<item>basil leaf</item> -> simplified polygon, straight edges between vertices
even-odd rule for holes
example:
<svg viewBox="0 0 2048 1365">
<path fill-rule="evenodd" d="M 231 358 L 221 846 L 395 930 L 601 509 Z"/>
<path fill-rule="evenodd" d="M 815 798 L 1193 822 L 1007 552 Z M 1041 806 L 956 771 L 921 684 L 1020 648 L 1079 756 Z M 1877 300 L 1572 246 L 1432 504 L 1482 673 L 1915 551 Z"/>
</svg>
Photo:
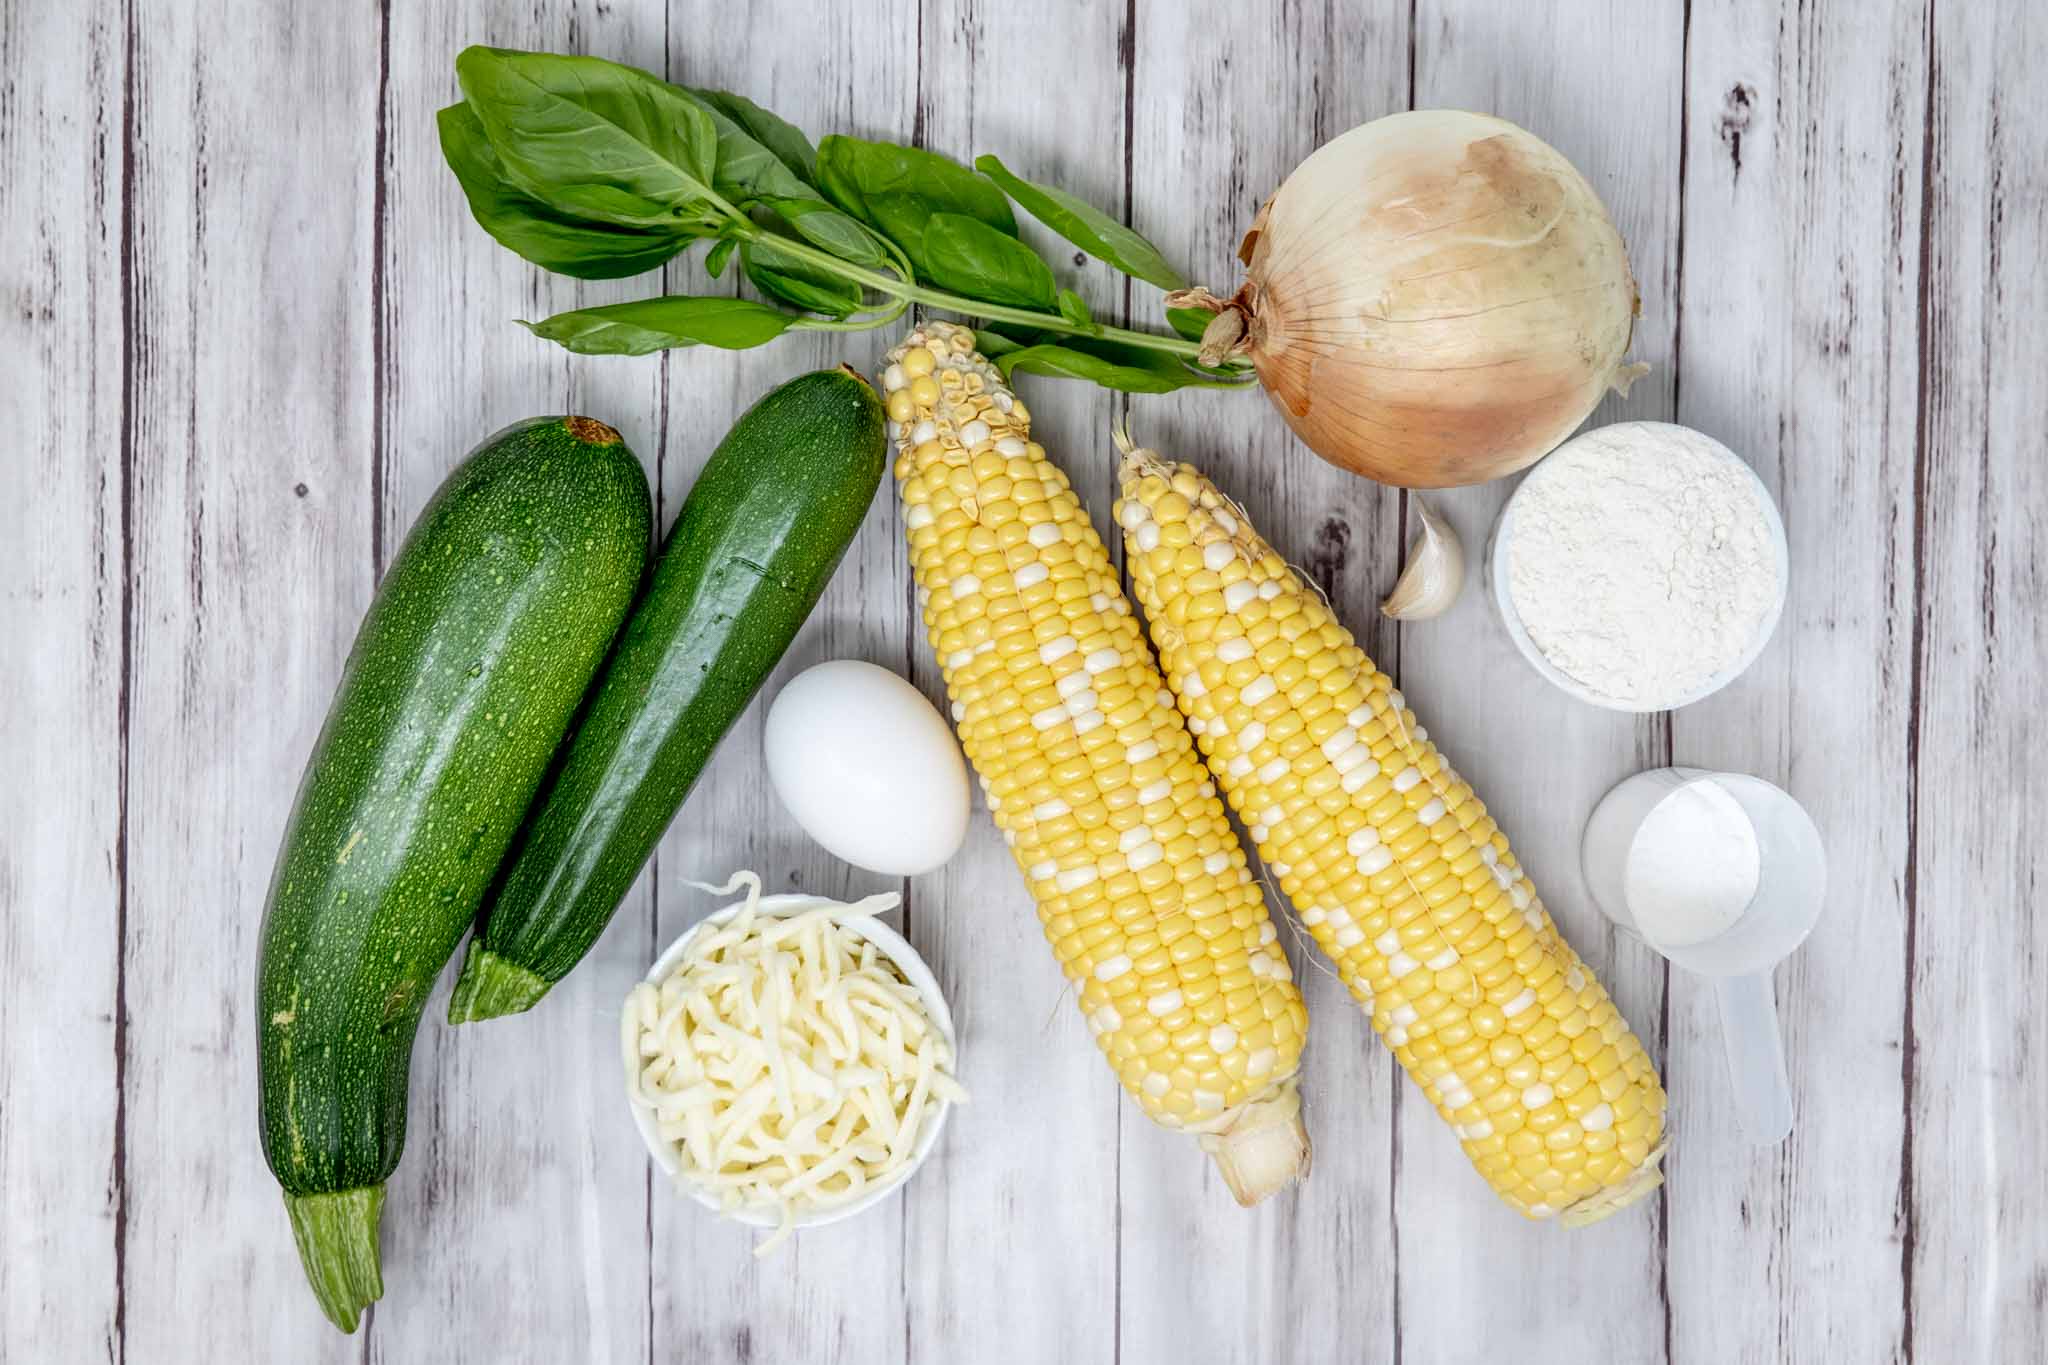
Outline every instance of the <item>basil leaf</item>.
<svg viewBox="0 0 2048 1365">
<path fill-rule="evenodd" d="M 763 199 L 789 197 L 823 200 L 819 193 L 770 149 L 698 91 L 677 88 L 684 97 L 696 104 L 710 121 L 717 137 L 713 186 L 722 196 L 741 206 Z"/>
<path fill-rule="evenodd" d="M 887 258 L 869 228 L 820 199 L 772 199 L 766 202 L 794 230 L 812 244 L 854 264 L 875 268 L 887 264 Z"/>
<path fill-rule="evenodd" d="M 464 93 L 513 184 L 558 210 L 581 218 L 631 227 L 668 225 L 712 212 L 708 199 L 718 163 L 718 131 L 709 113 L 681 91 L 644 72 L 595 58 L 470 47 L 457 56 L 456 69 Z"/>
<path fill-rule="evenodd" d="M 1058 291 L 1057 302 L 1058 310 L 1063 319 L 1078 327 L 1093 328 L 1094 324 L 1089 308 L 1084 299 L 1073 290 L 1063 288 Z"/>
<path fill-rule="evenodd" d="M 1215 314 L 1200 308 L 1169 308 L 1164 311 L 1168 322 L 1175 332 L 1185 339 L 1200 342 Z"/>
<path fill-rule="evenodd" d="M 1085 380 L 1109 389 L 1135 393 L 1166 393 L 1185 386 L 1190 381 L 1151 368 L 1123 366 L 1070 348 L 1053 345 L 1042 345 L 1010 353 L 998 359 L 997 363 L 1007 379 L 1018 371 L 1055 377 Z"/>
<path fill-rule="evenodd" d="M 738 244 L 735 238 L 721 238 L 713 246 L 707 254 L 704 265 L 709 277 L 716 278 L 721 276 L 724 268 Z"/>
<path fill-rule="evenodd" d="M 1055 306 L 1059 289 L 1049 268 L 1028 246 L 978 220 L 953 213 L 932 213 L 923 234 L 921 271 L 940 287 L 967 293 L 980 301 L 1041 309 Z"/>
<path fill-rule="evenodd" d="M 975 349 L 985 357 L 992 359 L 1022 349 L 1025 344 L 993 330 L 981 329 L 975 332 Z"/>
<path fill-rule="evenodd" d="M 797 177 L 816 188 L 816 153 L 806 135 L 793 125 L 741 95 L 721 90 L 696 89 L 689 91 L 747 133 L 753 140 L 768 150 Z"/>
<path fill-rule="evenodd" d="M 437 122 L 443 156 L 459 181 L 475 220 L 498 242 L 525 259 L 552 271 L 584 279 L 620 278 L 656 268 L 689 245 L 690 233 L 671 230 L 635 230 L 583 222 L 562 214 L 508 182 L 475 114 L 467 105 L 459 104 L 438 111 Z"/>
<path fill-rule="evenodd" d="M 799 320 L 797 315 L 747 300 L 696 296 L 666 296 L 560 313 L 537 323 L 521 321 L 531 331 L 576 353 L 641 355 L 668 348 L 706 344 L 728 349 L 748 349 L 773 339 Z"/>
<path fill-rule="evenodd" d="M 775 246 L 772 241 L 756 240 L 741 247 L 740 260 L 747 277 L 761 293 L 804 309 L 841 319 L 861 306 L 861 292 L 857 286 Z"/>
<path fill-rule="evenodd" d="M 1027 373 L 1086 380 L 1107 388 L 1133 393 L 1165 393 L 1199 381 L 1193 376 L 1183 376 L 1160 367 L 1123 365 L 1067 346 L 1045 344 L 1029 347 L 993 357 L 1007 379 L 1019 370 Z"/>
<path fill-rule="evenodd" d="M 1041 222 L 1091 256 L 1109 263 L 1124 273 L 1171 291 L 1187 287 L 1184 280 L 1147 239 L 1080 199 L 1055 187 L 1035 184 L 1012 174 L 994 155 L 982 155 L 974 165 Z"/>
<path fill-rule="evenodd" d="M 725 92 L 684 90 L 706 110 L 718 132 L 718 162 L 713 186 L 737 205 L 766 204 L 803 237 L 835 255 L 865 266 L 881 266 L 886 258 L 866 228 L 828 203 L 813 184 L 815 155 L 801 131 L 741 97 Z"/>
<path fill-rule="evenodd" d="M 1123 343 L 1083 338 L 1068 338 L 1008 352 L 994 359 L 1006 377 L 1016 368 L 1032 373 L 1088 380 L 1104 387 L 1130 392 L 1163 393 L 1186 387 L 1242 387 L 1251 376 L 1205 369 L 1187 364 L 1168 353 Z"/>
<path fill-rule="evenodd" d="M 924 246 L 925 231 L 934 213 L 930 203 L 914 195 L 881 193 L 867 198 L 867 219 L 885 236 L 900 246 L 921 278 L 930 278 Z"/>
<path fill-rule="evenodd" d="M 835 135 L 820 142 L 817 165 L 819 183 L 825 194 L 843 209 L 884 232 L 907 250 L 918 244 L 930 214 L 945 212 L 973 218 L 1010 237 L 1017 236 L 1015 217 L 1004 194 L 983 176 L 945 157 L 920 149 Z"/>
</svg>

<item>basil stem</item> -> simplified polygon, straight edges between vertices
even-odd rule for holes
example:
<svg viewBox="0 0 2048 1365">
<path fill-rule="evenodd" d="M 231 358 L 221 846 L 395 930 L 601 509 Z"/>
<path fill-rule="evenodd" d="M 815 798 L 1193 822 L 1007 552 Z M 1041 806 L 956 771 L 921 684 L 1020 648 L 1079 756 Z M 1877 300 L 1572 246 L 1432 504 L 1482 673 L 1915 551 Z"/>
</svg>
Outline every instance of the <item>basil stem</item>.
<svg viewBox="0 0 2048 1365">
<path fill-rule="evenodd" d="M 918 285 L 903 262 L 900 275 L 889 275 L 859 267 L 805 243 L 767 232 L 748 221 L 734 223 L 728 231 L 746 241 L 772 236 L 776 248 L 902 304 L 874 322 L 839 322 L 805 317 L 795 325 L 800 329 L 846 331 L 881 325 L 899 315 L 910 303 L 1037 330 L 1114 341 L 1191 360 L 1199 355 L 1200 343 L 1194 341 L 1096 323 L 1080 325 L 1056 312 L 1040 312 L 978 300 Z"/>
</svg>

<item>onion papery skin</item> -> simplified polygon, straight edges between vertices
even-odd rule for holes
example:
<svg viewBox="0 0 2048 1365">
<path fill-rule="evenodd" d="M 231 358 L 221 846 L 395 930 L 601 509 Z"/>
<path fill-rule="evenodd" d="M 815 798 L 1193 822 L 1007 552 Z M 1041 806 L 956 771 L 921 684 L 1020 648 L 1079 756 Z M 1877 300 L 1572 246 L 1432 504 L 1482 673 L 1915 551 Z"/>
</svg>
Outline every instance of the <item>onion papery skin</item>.
<svg viewBox="0 0 2048 1365">
<path fill-rule="evenodd" d="M 1260 381 L 1295 432 L 1325 460 L 1380 482 L 1420 489 L 1480 483 L 1524 468 L 1552 450 L 1582 422 L 1610 386 L 1623 388 L 1636 371 L 1623 367 L 1638 300 L 1622 240 L 1594 189 L 1561 153 L 1511 122 L 1463 111 L 1429 110 L 1393 115 L 1353 129 L 1310 155 L 1265 206 L 1247 239 L 1246 340 Z"/>
</svg>

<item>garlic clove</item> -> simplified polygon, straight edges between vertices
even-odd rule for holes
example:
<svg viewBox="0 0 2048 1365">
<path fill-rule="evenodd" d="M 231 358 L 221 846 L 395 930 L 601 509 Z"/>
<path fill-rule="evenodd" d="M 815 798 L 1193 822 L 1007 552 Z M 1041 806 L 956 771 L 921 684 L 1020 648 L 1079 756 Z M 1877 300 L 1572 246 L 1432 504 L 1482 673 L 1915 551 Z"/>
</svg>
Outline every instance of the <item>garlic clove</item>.
<svg viewBox="0 0 2048 1365">
<path fill-rule="evenodd" d="M 1421 519 L 1422 532 L 1411 547 L 1408 560 L 1395 586 L 1380 606 L 1384 615 L 1395 620 L 1419 620 L 1433 618 L 1449 609 L 1461 589 L 1464 576 L 1464 556 L 1461 542 L 1451 525 L 1418 496 L 1413 501 Z"/>
</svg>

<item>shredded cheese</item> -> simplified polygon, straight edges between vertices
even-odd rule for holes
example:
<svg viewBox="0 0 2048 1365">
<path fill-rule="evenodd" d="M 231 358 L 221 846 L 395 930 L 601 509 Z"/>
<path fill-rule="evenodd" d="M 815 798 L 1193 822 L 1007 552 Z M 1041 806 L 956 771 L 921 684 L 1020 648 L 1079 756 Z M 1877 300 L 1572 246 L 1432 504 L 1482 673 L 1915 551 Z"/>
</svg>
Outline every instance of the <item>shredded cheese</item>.
<svg viewBox="0 0 2048 1365">
<path fill-rule="evenodd" d="M 677 1157 L 679 1182 L 716 1198 L 723 1211 L 775 1212 L 779 1229 L 755 1250 L 765 1256 L 789 1235 L 797 1215 L 842 1206 L 905 1175 L 920 1137 L 943 1104 L 968 1098 L 954 1076 L 952 1049 L 918 993 L 874 943 L 846 926 L 896 908 L 895 892 L 781 915 L 760 913 L 761 879 L 743 871 L 722 887 L 702 887 L 722 895 L 746 886 L 748 899 L 729 922 L 697 931 L 680 961 L 662 981 L 635 986 L 623 1008 L 621 1039 L 629 1099 L 653 1115 L 657 1131 Z"/>
</svg>

